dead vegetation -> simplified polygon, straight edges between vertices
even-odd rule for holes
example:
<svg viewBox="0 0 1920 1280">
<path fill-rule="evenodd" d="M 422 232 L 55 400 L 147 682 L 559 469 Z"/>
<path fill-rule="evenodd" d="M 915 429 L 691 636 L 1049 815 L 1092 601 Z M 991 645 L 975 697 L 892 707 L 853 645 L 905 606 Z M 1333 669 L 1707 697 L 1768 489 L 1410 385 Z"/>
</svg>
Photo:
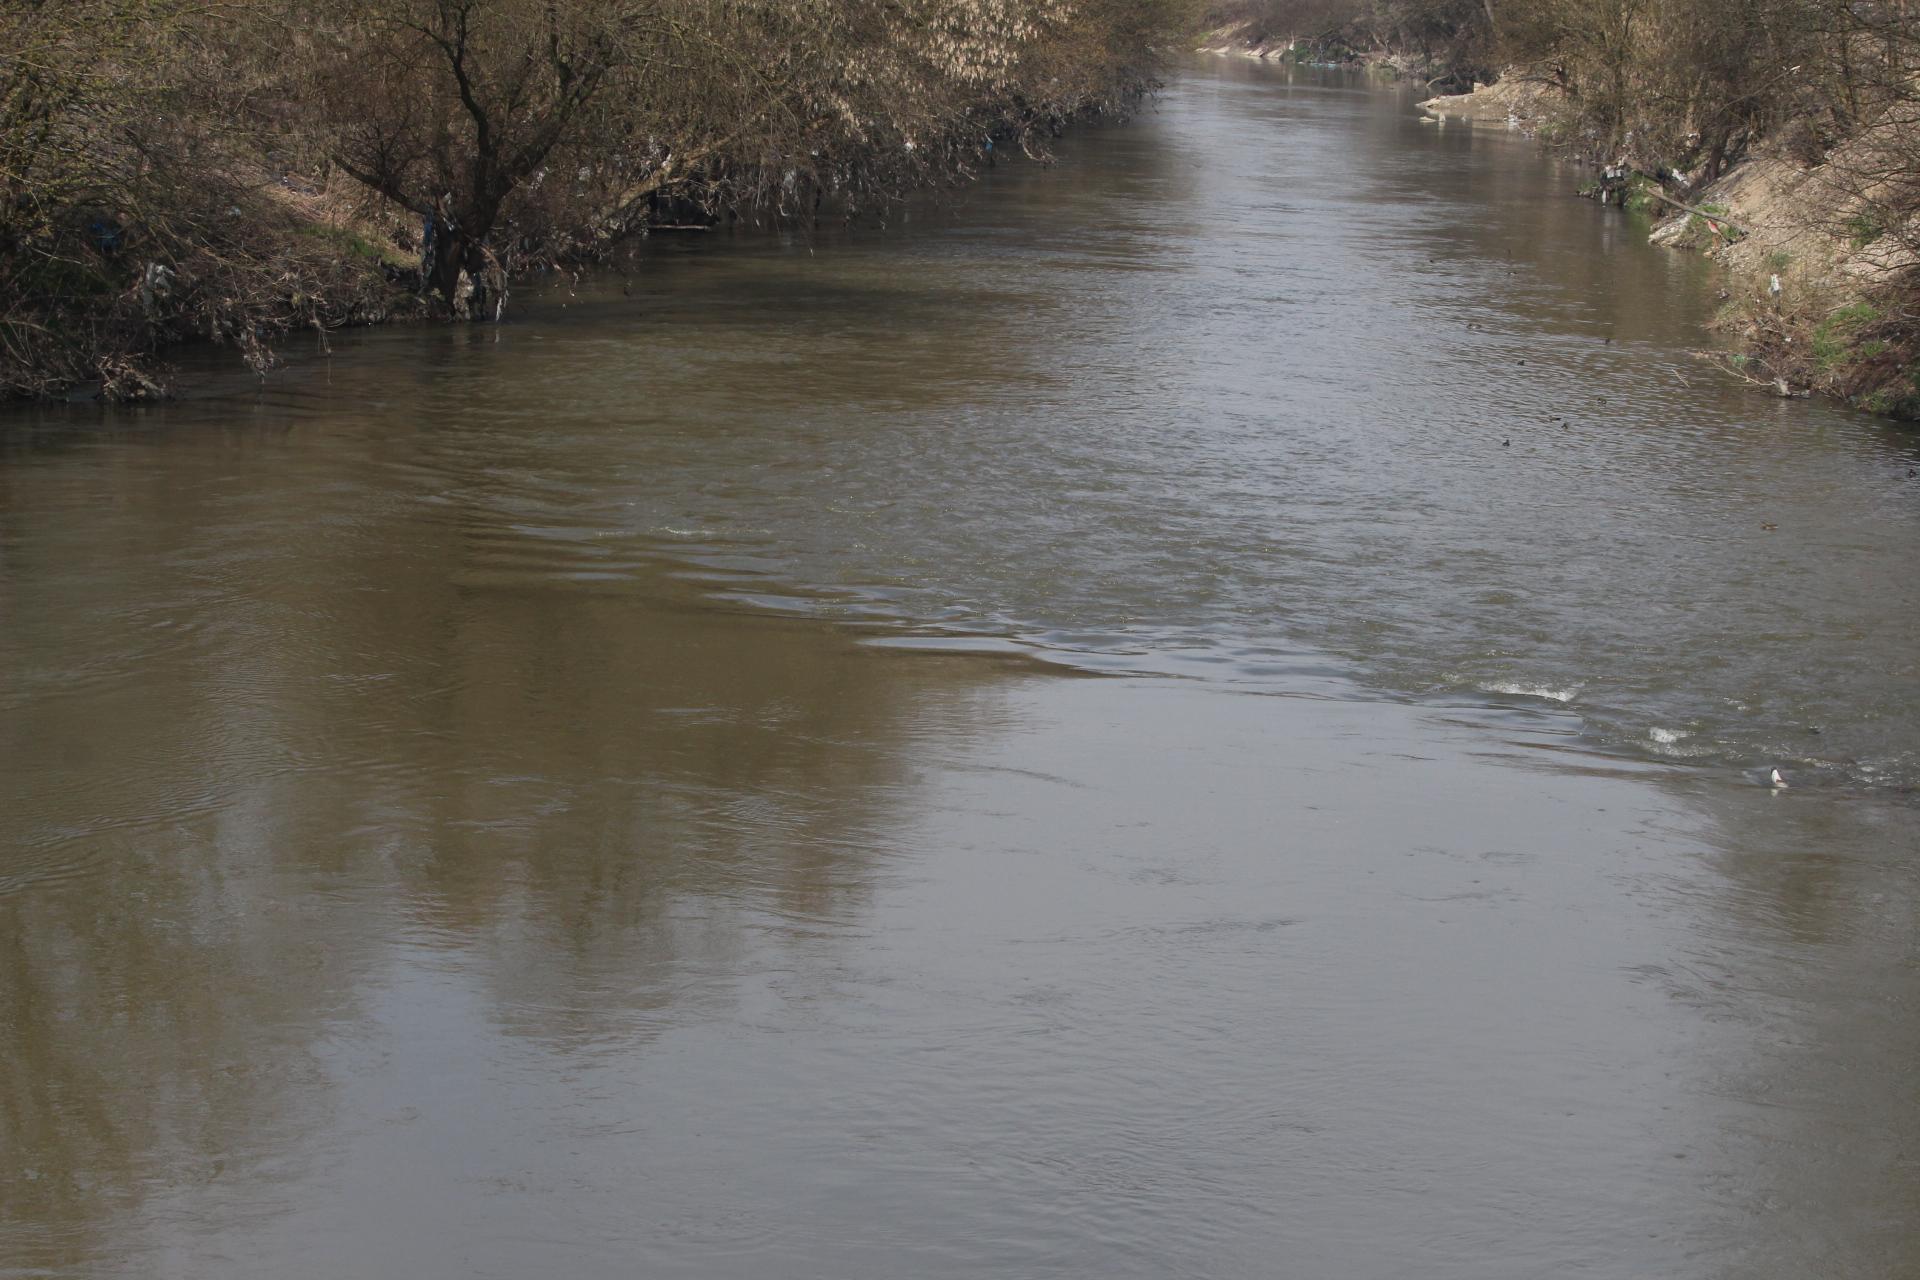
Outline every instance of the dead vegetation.
<svg viewBox="0 0 1920 1280">
<path fill-rule="evenodd" d="M 45 395 L 88 382 L 117 397 L 158 394 L 155 353 L 189 337 L 227 342 L 261 368 L 277 335 L 430 310 L 454 318 L 498 317 L 515 274 L 543 266 L 592 260 L 664 217 L 787 219 L 859 214 L 923 185 L 962 176 L 995 146 L 1033 146 L 1078 113 L 1119 108 L 1151 85 L 1164 52 L 1187 36 L 1193 10 L 1182 0 L 16 0 L 0 10 L 0 395 Z"/>
<path fill-rule="evenodd" d="M 1210 19 L 1223 45 L 1258 51 L 1259 56 L 1309 62 L 1351 62 L 1384 66 L 1421 79 L 1436 90 L 1469 89 L 1477 79 L 1492 79 L 1497 42 L 1488 19 L 1490 0 L 1239 0 L 1214 7 Z"/>
<path fill-rule="evenodd" d="M 1660 238 L 1716 252 L 1732 267 L 1724 324 L 1742 340 L 1741 371 L 1766 383 L 1831 391 L 1877 411 L 1920 417 L 1920 10 L 1908 0 L 1379 0 L 1258 0 L 1215 11 L 1308 48 L 1386 46 L 1453 58 L 1437 74 L 1462 82 L 1486 64 L 1501 67 L 1498 84 L 1435 109 L 1517 116 L 1545 141 L 1588 156 L 1603 170 L 1595 191 L 1664 220 Z"/>
</svg>

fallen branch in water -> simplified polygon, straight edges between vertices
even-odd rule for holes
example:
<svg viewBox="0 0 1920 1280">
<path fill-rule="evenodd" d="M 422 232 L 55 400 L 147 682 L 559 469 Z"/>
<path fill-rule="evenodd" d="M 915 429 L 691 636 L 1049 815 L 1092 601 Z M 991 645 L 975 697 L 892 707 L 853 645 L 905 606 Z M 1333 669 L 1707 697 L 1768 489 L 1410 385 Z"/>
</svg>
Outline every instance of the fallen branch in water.
<svg viewBox="0 0 1920 1280">
<path fill-rule="evenodd" d="M 1751 385 L 1763 388 L 1784 399 L 1810 397 L 1811 388 L 1793 388 L 1784 377 L 1763 378 L 1755 377 L 1745 371 L 1729 353 L 1697 350 L 1691 353 L 1695 358 L 1715 364 L 1724 371 Z"/>
</svg>

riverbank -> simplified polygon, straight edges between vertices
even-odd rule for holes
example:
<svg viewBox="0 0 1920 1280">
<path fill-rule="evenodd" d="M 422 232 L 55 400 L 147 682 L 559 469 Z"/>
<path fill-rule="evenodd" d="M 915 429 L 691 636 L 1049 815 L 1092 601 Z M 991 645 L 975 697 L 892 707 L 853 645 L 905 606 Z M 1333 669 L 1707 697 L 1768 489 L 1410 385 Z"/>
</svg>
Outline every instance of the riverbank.
<svg viewBox="0 0 1920 1280">
<path fill-rule="evenodd" d="M 1238 19 L 1214 27 L 1204 38 L 1198 50 L 1203 53 L 1326 68 L 1346 67 L 1371 71 L 1398 78 L 1419 80 L 1432 89 L 1472 85 L 1471 68 L 1462 66 L 1453 53 L 1428 49 L 1421 52 L 1389 44 L 1357 44 L 1345 37 L 1331 34 L 1309 37 L 1278 33 L 1270 20 Z"/>
<path fill-rule="evenodd" d="M 1863 409 L 1910 418 L 1920 415 L 1920 18 L 1906 6 L 1836 4 L 1826 0 L 1653 0 L 1630 15 L 1569 0 L 1514 6 L 1471 2 L 1387 4 L 1374 0 L 1220 0 L 1213 49 L 1228 52 L 1391 68 L 1452 92 L 1427 104 L 1443 118 L 1460 116 L 1511 125 L 1590 162 L 1598 172 L 1589 192 L 1647 216 L 1659 244 L 1709 251 L 1724 269 L 1725 308 L 1714 325 L 1733 348 L 1727 363 L 1743 376 L 1787 395 L 1824 392 Z"/>
<path fill-rule="evenodd" d="M 1652 231 L 1653 242 L 1708 253 L 1725 267 L 1727 301 L 1715 324 L 1736 346 L 1728 361 L 1738 372 L 1788 395 L 1810 391 L 1833 396 L 1864 410 L 1920 421 L 1920 335 L 1909 315 L 1902 279 L 1914 268 L 1912 253 L 1891 242 L 1850 198 L 1845 157 L 1807 168 L 1780 154 L 1745 161 L 1699 194 L 1700 201 L 1725 211 L 1738 228 L 1732 235 L 1706 233 L 1700 217 L 1670 216 Z"/>
<path fill-rule="evenodd" d="M 1124 111 L 1156 85 L 1165 54 L 1192 32 L 1188 0 L 931 0 L 689 7 L 670 21 L 641 23 L 613 0 L 466 0 L 426 6 L 383 0 L 342 12 L 274 0 L 217 13 L 183 0 L 79 0 L 74 5 L 13 7 L 0 14 L 0 398 L 52 398 L 82 388 L 116 401 L 165 395 L 164 353 L 192 341 L 226 344 L 264 373 L 282 336 L 433 314 L 460 321 L 500 318 L 515 280 L 603 262 L 662 224 L 746 222 L 787 227 L 887 212 L 912 193 L 966 180 L 1010 149 L 1033 154 L 1073 121 Z"/>
<path fill-rule="evenodd" d="M 1729 348 L 1713 355 L 1741 376 L 1782 396 L 1823 394 L 1869 412 L 1910 420 L 1920 419 L 1920 333 L 1902 311 L 1902 282 L 1915 266 L 1915 255 L 1877 225 L 1870 203 L 1861 199 L 1861 154 L 1876 142 L 1864 135 L 1809 163 L 1778 143 L 1762 144 L 1705 187 L 1674 193 L 1672 183 L 1593 155 L 1598 173 L 1586 193 L 1643 218 L 1650 242 L 1678 252 L 1700 253 L 1714 261 L 1722 272 L 1722 306 L 1710 326 L 1724 337 Z M 1434 97 L 1419 105 L 1435 117 L 1504 124 L 1556 146 L 1574 145 L 1567 102 L 1547 81 L 1510 72 L 1492 85 L 1477 85 L 1471 93 Z"/>
</svg>

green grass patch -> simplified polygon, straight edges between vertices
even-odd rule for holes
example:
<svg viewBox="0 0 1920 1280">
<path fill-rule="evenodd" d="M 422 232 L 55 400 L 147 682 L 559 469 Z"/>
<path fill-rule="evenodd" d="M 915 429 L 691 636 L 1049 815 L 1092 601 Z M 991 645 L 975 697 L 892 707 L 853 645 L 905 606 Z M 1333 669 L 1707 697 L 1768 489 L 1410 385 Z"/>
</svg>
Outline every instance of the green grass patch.
<svg viewBox="0 0 1920 1280">
<path fill-rule="evenodd" d="M 1880 239 L 1885 233 L 1885 228 L 1874 215 L 1862 213 L 1853 215 L 1846 223 L 1846 227 L 1852 247 L 1858 250 Z"/>
<path fill-rule="evenodd" d="M 1850 356 L 1861 358 L 1854 341 L 1859 332 L 1880 317 L 1880 311 L 1870 303 L 1859 302 L 1837 310 L 1816 327 L 1811 338 L 1811 352 L 1816 362 L 1823 371 L 1831 372 Z M 1886 350 L 1882 343 L 1875 355 Z"/>
<path fill-rule="evenodd" d="M 1865 411 L 1911 421 L 1920 420 L 1920 390 L 1913 393 L 1902 393 L 1896 387 L 1884 386 L 1856 399 L 1857 406 Z"/>
<path fill-rule="evenodd" d="M 318 241 L 343 258 L 354 258 L 377 263 L 386 262 L 405 263 L 410 260 L 389 245 L 370 239 L 351 228 L 315 223 L 300 223 L 295 228 L 296 234 L 303 238 Z"/>
<path fill-rule="evenodd" d="M 1656 212 L 1661 202 L 1654 193 L 1658 189 L 1653 180 L 1642 175 L 1636 175 L 1627 183 L 1627 193 L 1623 202 L 1624 206 L 1629 212 L 1650 216 Z"/>
<path fill-rule="evenodd" d="M 1723 221 L 1730 214 L 1726 205 L 1706 204 L 1699 207 L 1701 212 L 1689 212 L 1687 219 L 1687 234 L 1691 243 L 1705 247 L 1716 246 L 1721 243 L 1731 244 L 1742 238 L 1742 234 Z"/>
</svg>

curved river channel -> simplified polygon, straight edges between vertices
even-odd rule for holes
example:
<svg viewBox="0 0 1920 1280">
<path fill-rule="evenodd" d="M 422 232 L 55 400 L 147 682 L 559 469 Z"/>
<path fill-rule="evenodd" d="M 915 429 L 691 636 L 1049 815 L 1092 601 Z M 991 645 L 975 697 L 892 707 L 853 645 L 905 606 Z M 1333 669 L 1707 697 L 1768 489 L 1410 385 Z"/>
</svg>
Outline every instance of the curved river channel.
<svg viewBox="0 0 1920 1280">
<path fill-rule="evenodd" d="M 1646 246 L 1643 228 L 1570 194 L 1580 175 L 1505 131 L 1422 122 L 1411 93 L 1342 75 L 1196 61 L 1138 121 L 1065 139 L 1054 165 L 1003 164 L 948 207 L 804 240 L 722 232 L 657 238 L 629 274 L 523 296 L 506 326 L 348 333 L 261 381 L 213 371 L 188 400 L 139 411 L 70 406 L 0 420 L 0 1278 L 874 1277 L 1874 1278 L 1920 1275 L 1920 435 L 1829 406 L 1770 399 L 1693 356 L 1720 286 L 1706 263 Z"/>
</svg>

